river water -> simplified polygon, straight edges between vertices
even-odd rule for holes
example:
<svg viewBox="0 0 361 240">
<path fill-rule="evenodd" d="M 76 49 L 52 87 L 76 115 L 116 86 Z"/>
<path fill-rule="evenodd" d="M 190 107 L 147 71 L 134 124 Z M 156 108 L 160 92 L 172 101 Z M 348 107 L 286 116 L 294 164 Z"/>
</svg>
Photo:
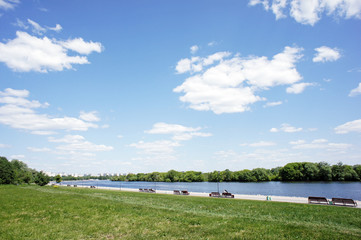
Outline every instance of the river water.
<svg viewBox="0 0 361 240">
<path fill-rule="evenodd" d="M 178 182 L 174 183 L 160 182 L 122 182 L 106 180 L 86 180 L 82 181 L 66 181 L 62 182 L 62 185 L 70 184 L 71 185 L 107 187 L 120 189 L 123 188 L 131 188 L 135 189 L 142 188 L 152 188 L 158 190 L 172 191 L 175 190 L 187 190 L 190 192 L 195 192 L 208 193 L 216 191 L 222 192 L 224 189 L 234 194 L 258 195 L 281 196 L 300 197 L 317 196 L 329 198 L 337 197 L 344 198 L 350 198 L 356 200 L 361 200 L 361 182 L 278 182 L 245 183 L 233 182 L 223 182 L 219 183 L 209 182 L 200 182 L 192 183 Z"/>
</svg>

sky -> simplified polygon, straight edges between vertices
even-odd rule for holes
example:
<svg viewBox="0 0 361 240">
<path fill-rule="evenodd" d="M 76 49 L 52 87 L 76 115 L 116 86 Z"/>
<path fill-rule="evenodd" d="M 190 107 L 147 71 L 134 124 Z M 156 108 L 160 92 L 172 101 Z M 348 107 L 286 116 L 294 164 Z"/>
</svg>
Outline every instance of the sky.
<svg viewBox="0 0 361 240">
<path fill-rule="evenodd" d="M 361 164 L 361 0 L 221 0 L 176 1 L 162 0 L 111 0 L 107 1 L 95 0 L 0 0 L 0 155 L 25 162 L 29 167 L 55 173 L 132 173 L 174 170 L 181 171 L 195 170 L 205 172 L 228 169 L 232 171 L 257 168 L 274 168 L 292 162 L 326 162 L 332 165 L 340 162 L 351 165 Z"/>
</svg>

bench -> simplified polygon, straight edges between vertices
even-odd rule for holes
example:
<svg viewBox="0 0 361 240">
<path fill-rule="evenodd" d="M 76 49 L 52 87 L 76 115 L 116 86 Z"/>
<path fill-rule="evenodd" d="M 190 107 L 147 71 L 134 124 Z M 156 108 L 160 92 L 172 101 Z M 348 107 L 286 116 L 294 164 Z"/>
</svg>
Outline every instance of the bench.
<svg viewBox="0 0 361 240">
<path fill-rule="evenodd" d="M 224 192 L 226 193 L 222 193 L 222 197 L 229 198 L 234 198 L 234 195 L 228 192 Z"/>
<path fill-rule="evenodd" d="M 153 189 L 148 189 L 148 192 L 150 193 L 154 193 L 157 192 Z"/>
<path fill-rule="evenodd" d="M 77 187 L 77 185 L 74 185 L 74 187 Z"/>
<path fill-rule="evenodd" d="M 327 199 L 324 197 L 310 197 L 312 196 L 308 197 L 308 203 L 313 204 L 324 204 L 328 205 L 329 204 Z"/>
<path fill-rule="evenodd" d="M 90 188 L 97 188 L 94 186 L 90 186 Z"/>
<path fill-rule="evenodd" d="M 209 197 L 220 197 L 221 196 L 219 192 L 211 192 L 209 195 Z"/>
<path fill-rule="evenodd" d="M 174 189 L 173 194 L 178 195 L 180 195 L 180 191 L 179 190 L 175 190 Z"/>
<path fill-rule="evenodd" d="M 348 206 L 355 207 L 357 206 L 357 202 L 352 199 L 338 198 L 332 198 L 332 201 L 333 205 L 342 206 Z"/>
<path fill-rule="evenodd" d="M 182 190 L 181 193 L 183 195 L 189 195 L 189 192 L 186 190 Z"/>
</svg>

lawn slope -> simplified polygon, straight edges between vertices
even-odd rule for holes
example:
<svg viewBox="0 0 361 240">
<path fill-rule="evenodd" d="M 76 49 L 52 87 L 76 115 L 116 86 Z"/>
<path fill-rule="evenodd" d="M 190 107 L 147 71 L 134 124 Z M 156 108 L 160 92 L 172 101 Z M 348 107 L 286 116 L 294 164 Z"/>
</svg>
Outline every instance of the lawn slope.
<svg viewBox="0 0 361 240">
<path fill-rule="evenodd" d="M 30 186 L 3 186 L 0 189 L 0 239 L 361 239 L 361 209 L 342 207 L 299 204 L 229 199 L 221 199 L 141 193 L 125 192 L 93 189 L 61 188 Z"/>
</svg>

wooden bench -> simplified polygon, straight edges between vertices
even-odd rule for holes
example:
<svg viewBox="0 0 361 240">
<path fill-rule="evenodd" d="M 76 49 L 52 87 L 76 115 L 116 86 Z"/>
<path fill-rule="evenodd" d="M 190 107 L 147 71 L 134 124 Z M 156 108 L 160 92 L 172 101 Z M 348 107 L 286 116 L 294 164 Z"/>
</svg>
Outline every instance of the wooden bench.
<svg viewBox="0 0 361 240">
<path fill-rule="evenodd" d="M 189 192 L 186 190 L 182 190 L 181 193 L 183 195 L 189 195 Z"/>
<path fill-rule="evenodd" d="M 332 203 L 333 205 L 342 206 L 348 206 L 355 207 L 357 206 L 357 202 L 352 199 L 338 198 L 332 198 Z"/>
<path fill-rule="evenodd" d="M 94 186 L 90 186 L 90 188 L 97 188 Z"/>
<path fill-rule="evenodd" d="M 234 195 L 228 192 L 224 192 L 226 193 L 222 193 L 222 197 L 229 198 L 234 198 Z"/>
<path fill-rule="evenodd" d="M 148 189 L 148 192 L 151 193 L 155 193 L 157 192 L 153 189 Z"/>
<path fill-rule="evenodd" d="M 173 194 L 178 195 L 180 195 L 180 191 L 179 190 L 175 190 L 174 189 Z"/>
<path fill-rule="evenodd" d="M 328 200 L 324 197 L 310 197 L 312 196 L 308 197 L 308 203 L 313 204 L 323 204 L 327 205 L 329 204 Z"/>
<path fill-rule="evenodd" d="M 220 197 L 221 196 L 219 192 L 211 192 L 209 195 L 209 197 Z"/>
<path fill-rule="evenodd" d="M 77 187 L 77 185 L 74 185 L 74 187 Z"/>
</svg>

